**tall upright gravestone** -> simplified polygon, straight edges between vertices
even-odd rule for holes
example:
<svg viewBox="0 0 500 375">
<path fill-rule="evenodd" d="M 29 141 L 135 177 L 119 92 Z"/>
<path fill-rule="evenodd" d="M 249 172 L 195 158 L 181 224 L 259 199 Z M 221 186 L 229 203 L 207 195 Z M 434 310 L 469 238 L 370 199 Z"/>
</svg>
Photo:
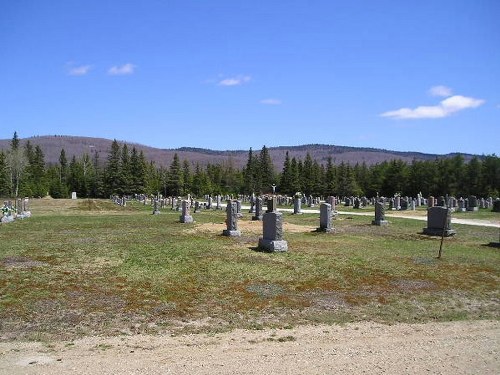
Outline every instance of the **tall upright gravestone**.
<svg viewBox="0 0 500 375">
<path fill-rule="evenodd" d="M 375 217 L 373 221 L 372 220 L 372 225 L 379 225 L 377 226 L 387 225 L 388 223 L 385 219 L 385 210 L 384 203 L 378 200 L 375 204 Z"/>
<path fill-rule="evenodd" d="M 332 222 L 332 212 L 331 205 L 327 203 L 321 203 L 320 208 L 320 226 L 317 231 L 324 232 L 331 232 L 333 231 Z"/>
<path fill-rule="evenodd" d="M 268 212 L 263 215 L 263 237 L 259 238 L 259 248 L 266 251 L 275 252 L 285 252 L 288 250 L 288 246 L 287 242 L 283 238 L 283 218 L 282 213 L 278 212 Z"/>
<path fill-rule="evenodd" d="M 190 214 L 190 202 L 187 200 L 182 200 L 182 213 L 180 217 L 180 222 L 183 223 L 191 223 L 193 222 L 193 218 Z"/>
<path fill-rule="evenodd" d="M 428 209 L 427 214 L 427 227 L 423 229 L 423 233 L 427 235 L 438 236 L 443 236 L 447 237 L 456 234 L 456 231 L 451 229 L 451 210 L 445 207 L 437 206 Z"/>
<path fill-rule="evenodd" d="M 226 229 L 222 231 L 224 236 L 236 237 L 242 235 L 238 228 L 238 213 L 237 202 L 229 200 L 228 199 L 226 209 Z"/>
</svg>

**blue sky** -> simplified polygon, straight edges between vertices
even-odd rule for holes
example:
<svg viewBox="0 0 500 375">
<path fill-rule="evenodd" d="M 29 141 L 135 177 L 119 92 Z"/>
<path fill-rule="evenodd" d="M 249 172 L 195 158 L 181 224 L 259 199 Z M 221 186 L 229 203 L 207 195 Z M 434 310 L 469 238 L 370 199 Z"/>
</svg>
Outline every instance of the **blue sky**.
<svg viewBox="0 0 500 375">
<path fill-rule="evenodd" d="M 484 154 L 500 154 L 500 0 L 346 1 L 326 0 L 308 1 L 168 0 L 133 1 L 57 0 L 45 1 L 3 0 L 0 14 L 0 139 L 10 139 L 16 130 L 21 138 L 37 135 L 76 135 L 124 140 L 162 148 L 197 147 L 216 149 L 243 149 L 316 143 L 438 153 L 458 152 Z"/>
</svg>

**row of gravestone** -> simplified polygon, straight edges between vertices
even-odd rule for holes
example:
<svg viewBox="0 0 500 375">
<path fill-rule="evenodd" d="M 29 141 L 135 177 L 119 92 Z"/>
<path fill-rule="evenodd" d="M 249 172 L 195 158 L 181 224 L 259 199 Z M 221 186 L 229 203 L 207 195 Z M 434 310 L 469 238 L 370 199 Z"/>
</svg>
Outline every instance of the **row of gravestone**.
<svg viewBox="0 0 500 375">
<path fill-rule="evenodd" d="M 15 200 L 15 204 L 11 201 L 4 201 L 3 205 L 0 209 L 2 215 L 0 219 L 0 223 L 7 223 L 12 222 L 15 220 L 31 217 L 31 212 L 29 206 L 30 201 L 27 197 L 23 199 L 19 199 Z"/>
</svg>

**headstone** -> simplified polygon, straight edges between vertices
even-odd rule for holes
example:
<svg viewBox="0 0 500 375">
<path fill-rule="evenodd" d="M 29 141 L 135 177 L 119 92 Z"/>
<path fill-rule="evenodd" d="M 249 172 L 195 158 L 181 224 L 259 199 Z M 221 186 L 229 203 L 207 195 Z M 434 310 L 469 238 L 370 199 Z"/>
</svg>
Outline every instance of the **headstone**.
<svg viewBox="0 0 500 375">
<path fill-rule="evenodd" d="M 254 193 L 253 192 L 250 198 L 250 208 L 249 213 L 254 213 L 255 209 L 255 200 L 256 198 Z"/>
<path fill-rule="evenodd" d="M 190 202 L 186 200 L 182 200 L 182 213 L 180 217 L 180 222 L 183 223 L 191 223 L 193 222 L 193 218 L 190 214 Z"/>
<path fill-rule="evenodd" d="M 76 192 L 72 192 L 71 195 L 71 199 L 75 200 L 76 198 L 77 200 L 77 193 Z"/>
<path fill-rule="evenodd" d="M 433 196 L 429 196 L 428 199 L 427 204 L 428 208 L 434 207 L 434 198 Z"/>
<path fill-rule="evenodd" d="M 269 212 L 263 215 L 263 237 L 259 238 L 259 248 L 260 248 L 266 251 L 275 252 L 284 252 L 288 250 L 288 246 L 287 241 L 283 240 L 283 218 L 282 213 L 278 212 Z"/>
<path fill-rule="evenodd" d="M 457 211 L 462 212 L 466 211 L 465 202 L 465 201 L 461 196 L 458 200 L 458 207 Z"/>
<path fill-rule="evenodd" d="M 351 206 L 351 199 L 349 198 L 345 198 L 345 204 L 343 204 L 347 207 Z"/>
<path fill-rule="evenodd" d="M 272 196 L 272 197 L 267 199 L 267 209 L 266 213 L 275 212 L 277 211 L 277 203 L 276 196 Z"/>
<path fill-rule="evenodd" d="M 372 222 L 372 225 L 376 225 L 380 226 L 387 225 L 388 223 L 385 219 L 385 210 L 384 203 L 380 201 L 375 203 L 375 218 Z"/>
<path fill-rule="evenodd" d="M 447 206 L 446 205 L 445 197 L 443 196 L 439 196 L 437 199 L 437 201 L 436 206 L 443 207 Z"/>
<path fill-rule="evenodd" d="M 354 203 L 353 208 L 356 209 L 360 209 L 360 206 L 361 202 L 359 198 L 357 197 L 355 198 L 354 199 Z"/>
<path fill-rule="evenodd" d="M 444 235 L 446 237 L 454 235 L 457 232 L 451 229 L 451 210 L 445 207 L 436 206 L 428 209 L 427 214 L 427 227 L 423 229 L 423 233 L 428 235 L 439 236 Z"/>
<path fill-rule="evenodd" d="M 154 199 L 153 204 L 153 215 L 157 215 L 161 213 L 160 212 L 158 205 L 159 207 L 159 201 L 156 199 Z"/>
<path fill-rule="evenodd" d="M 401 210 L 401 197 L 398 195 L 394 197 L 394 208 L 397 210 Z"/>
<path fill-rule="evenodd" d="M 467 211 L 478 211 L 478 200 L 476 196 L 472 195 L 468 197 L 468 204 Z"/>
<path fill-rule="evenodd" d="M 500 212 L 500 199 L 495 199 L 497 200 L 493 201 L 493 205 L 492 212 Z"/>
<path fill-rule="evenodd" d="M 331 206 L 332 211 L 333 213 L 336 209 L 335 202 L 335 197 L 333 196 L 329 196 L 327 199 L 327 204 L 328 202 Z"/>
<path fill-rule="evenodd" d="M 293 213 L 297 215 L 298 214 L 302 214 L 301 209 L 301 197 L 299 196 L 295 196 L 294 199 L 294 209 Z"/>
<path fill-rule="evenodd" d="M 218 194 L 216 197 L 216 209 L 218 210 L 222 209 L 221 204 L 221 196 Z"/>
<path fill-rule="evenodd" d="M 263 201 L 261 197 L 257 197 L 255 201 L 255 215 L 251 217 L 253 221 L 261 221 L 263 218 L 262 209 Z"/>
<path fill-rule="evenodd" d="M 240 200 L 236 200 L 237 210 L 237 212 L 238 218 L 242 218 L 243 216 L 243 215 L 241 211 L 241 207 L 242 203 Z"/>
<path fill-rule="evenodd" d="M 331 232 L 333 231 L 332 222 L 332 214 L 331 205 L 327 203 L 321 203 L 320 208 L 320 226 L 317 231 L 326 232 Z"/>
<path fill-rule="evenodd" d="M 207 209 L 211 209 L 212 207 L 212 198 L 210 195 L 208 198 L 208 202 Z"/>
<path fill-rule="evenodd" d="M 237 205 L 236 201 L 228 200 L 226 208 L 226 225 L 227 229 L 223 230 L 223 236 L 240 236 L 241 232 L 238 229 L 238 222 Z"/>
</svg>

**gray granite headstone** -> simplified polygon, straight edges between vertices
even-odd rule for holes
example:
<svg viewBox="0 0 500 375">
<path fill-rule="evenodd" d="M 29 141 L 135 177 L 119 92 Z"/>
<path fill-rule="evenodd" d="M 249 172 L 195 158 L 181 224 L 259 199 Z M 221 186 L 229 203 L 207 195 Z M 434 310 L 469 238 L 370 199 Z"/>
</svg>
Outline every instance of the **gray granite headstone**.
<svg viewBox="0 0 500 375">
<path fill-rule="evenodd" d="M 193 218 L 190 214 L 190 202 L 187 200 L 182 200 L 182 213 L 180 217 L 180 222 L 183 223 L 191 223 L 193 222 Z"/>
<path fill-rule="evenodd" d="M 263 217 L 262 209 L 263 201 L 261 197 L 257 197 L 255 200 L 255 215 L 251 217 L 253 221 L 261 221 Z"/>
<path fill-rule="evenodd" d="M 332 212 L 331 205 L 327 203 L 321 203 L 320 208 L 320 226 L 317 231 L 326 232 L 331 232 L 333 231 L 332 222 Z"/>
<path fill-rule="evenodd" d="M 228 229 L 223 230 L 223 235 L 233 237 L 242 235 L 238 228 L 238 221 L 237 202 L 229 200 L 228 199 L 226 209 L 226 228 Z"/>
<path fill-rule="evenodd" d="M 456 231 L 451 229 L 451 210 L 445 207 L 436 206 L 428 209 L 427 214 L 427 227 L 423 229 L 423 233 L 428 235 L 439 236 L 444 235 L 446 237 L 456 234 Z"/>
<path fill-rule="evenodd" d="M 296 214 L 302 214 L 301 207 L 301 197 L 299 196 L 295 196 L 294 199 L 294 209 L 293 213 Z"/>
<path fill-rule="evenodd" d="M 274 252 L 284 252 L 288 250 L 288 246 L 287 242 L 283 238 L 283 218 L 282 213 L 278 212 L 269 212 L 263 215 L 263 237 L 259 238 L 259 248 L 267 251 Z"/>
<path fill-rule="evenodd" d="M 375 203 L 375 218 L 372 222 L 372 225 L 376 225 L 380 226 L 389 224 L 387 223 L 389 222 L 385 220 L 385 210 L 384 203 L 379 201 Z"/>
</svg>

